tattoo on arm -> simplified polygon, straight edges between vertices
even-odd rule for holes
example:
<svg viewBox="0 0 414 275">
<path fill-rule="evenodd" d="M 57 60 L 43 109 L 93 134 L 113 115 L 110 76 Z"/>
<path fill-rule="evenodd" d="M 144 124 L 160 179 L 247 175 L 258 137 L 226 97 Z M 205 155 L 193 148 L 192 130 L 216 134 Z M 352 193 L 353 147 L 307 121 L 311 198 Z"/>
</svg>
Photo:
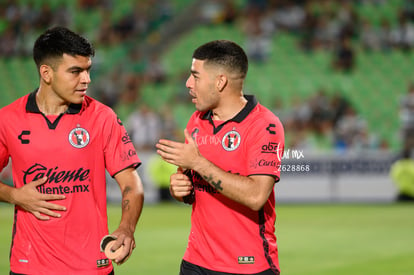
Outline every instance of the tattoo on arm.
<svg viewBox="0 0 414 275">
<path fill-rule="evenodd" d="M 130 204 L 128 203 L 130 203 L 129 199 L 123 199 L 122 204 L 122 209 L 127 210 L 131 209 L 130 208 Z M 127 186 L 123 192 L 123 198 L 125 198 L 131 190 L 131 188 Z"/>
<path fill-rule="evenodd" d="M 123 194 L 124 198 L 127 194 L 131 192 L 131 187 L 127 186 L 126 186 L 123 192 Z"/>
<path fill-rule="evenodd" d="M 211 183 L 217 190 L 222 191 L 223 189 L 221 186 L 221 180 L 217 180 L 219 181 L 217 182 L 212 181 Z"/>
<path fill-rule="evenodd" d="M 221 185 L 221 180 L 218 180 L 217 182 L 213 180 L 212 174 L 211 176 L 210 174 L 207 178 L 207 176 L 203 176 L 204 180 L 205 180 L 211 184 L 214 188 L 220 191 L 224 190 L 223 189 Z"/>
<path fill-rule="evenodd" d="M 130 208 L 130 204 L 128 203 L 131 202 L 127 199 L 128 200 L 123 200 L 122 205 L 122 209 L 127 210 L 131 209 Z"/>
</svg>

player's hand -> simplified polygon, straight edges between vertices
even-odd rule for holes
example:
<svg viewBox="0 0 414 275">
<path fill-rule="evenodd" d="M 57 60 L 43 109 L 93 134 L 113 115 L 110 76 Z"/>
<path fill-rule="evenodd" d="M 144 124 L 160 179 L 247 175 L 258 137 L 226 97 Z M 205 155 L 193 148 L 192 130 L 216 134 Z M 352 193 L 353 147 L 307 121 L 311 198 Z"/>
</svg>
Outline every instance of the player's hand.
<svg viewBox="0 0 414 275">
<path fill-rule="evenodd" d="M 184 197 L 191 194 L 193 187 L 192 183 L 188 177 L 188 176 L 183 173 L 183 169 L 180 167 L 178 167 L 177 172 L 171 175 L 170 178 L 170 192 L 172 196 L 178 200 L 182 201 Z"/>
<path fill-rule="evenodd" d="M 114 231 L 111 235 L 116 237 L 116 240 L 112 247 L 114 251 L 123 246 L 121 255 L 112 260 L 118 265 L 120 265 L 127 261 L 128 259 L 131 255 L 133 250 L 136 246 L 134 236 L 134 232 L 125 228 L 120 227 Z"/>
<path fill-rule="evenodd" d="M 157 152 L 165 161 L 174 165 L 181 167 L 185 169 L 192 169 L 197 171 L 196 166 L 199 163 L 202 156 L 199 151 L 198 147 L 196 143 L 185 128 L 184 133 L 185 137 L 188 143 L 184 143 L 178 142 L 162 139 L 156 144 Z"/>
<path fill-rule="evenodd" d="M 32 213 L 37 219 L 42 220 L 48 220 L 52 217 L 58 218 L 62 217 L 60 213 L 55 211 L 66 211 L 66 207 L 53 203 L 47 201 L 54 200 L 62 200 L 66 198 L 64 195 L 47 194 L 43 194 L 38 191 L 37 187 L 43 184 L 47 181 L 47 177 L 43 177 L 43 178 L 33 181 L 27 184 L 22 187 L 13 189 L 12 197 L 13 199 L 13 203 L 17 205 L 26 211 Z"/>
</svg>

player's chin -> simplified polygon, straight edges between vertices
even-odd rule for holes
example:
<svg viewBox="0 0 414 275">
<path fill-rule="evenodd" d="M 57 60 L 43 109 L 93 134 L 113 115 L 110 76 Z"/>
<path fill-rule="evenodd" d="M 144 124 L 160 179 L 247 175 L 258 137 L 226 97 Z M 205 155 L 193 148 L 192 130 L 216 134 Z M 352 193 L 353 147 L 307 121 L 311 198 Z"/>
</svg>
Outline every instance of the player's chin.
<svg viewBox="0 0 414 275">
<path fill-rule="evenodd" d="M 73 97 L 72 98 L 71 103 L 76 104 L 80 104 L 84 101 L 85 97 L 85 94 L 83 93 L 78 93 Z"/>
<path fill-rule="evenodd" d="M 201 112 L 207 111 L 209 109 L 205 107 L 207 106 L 204 106 L 198 102 L 196 103 L 195 104 L 196 111 L 197 110 Z"/>
</svg>

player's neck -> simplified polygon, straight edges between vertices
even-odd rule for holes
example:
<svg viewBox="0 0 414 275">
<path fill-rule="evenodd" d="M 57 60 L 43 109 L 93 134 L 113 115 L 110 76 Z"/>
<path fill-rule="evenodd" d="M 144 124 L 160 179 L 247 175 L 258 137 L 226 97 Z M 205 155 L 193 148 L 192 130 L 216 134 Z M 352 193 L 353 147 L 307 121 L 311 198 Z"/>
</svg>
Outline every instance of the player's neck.
<svg viewBox="0 0 414 275">
<path fill-rule="evenodd" d="M 213 115 L 212 120 L 226 121 L 233 118 L 235 116 L 246 106 L 247 102 L 243 95 L 240 95 L 240 97 L 233 97 L 229 98 L 226 100 L 221 100 L 219 106 L 216 108 L 212 110 Z"/>
<path fill-rule="evenodd" d="M 56 97 L 47 93 L 47 91 L 39 89 L 36 95 L 36 103 L 40 111 L 45 115 L 60 115 L 60 114 L 65 112 L 68 108 L 68 104 L 66 104 L 63 100 L 59 99 Z"/>
</svg>

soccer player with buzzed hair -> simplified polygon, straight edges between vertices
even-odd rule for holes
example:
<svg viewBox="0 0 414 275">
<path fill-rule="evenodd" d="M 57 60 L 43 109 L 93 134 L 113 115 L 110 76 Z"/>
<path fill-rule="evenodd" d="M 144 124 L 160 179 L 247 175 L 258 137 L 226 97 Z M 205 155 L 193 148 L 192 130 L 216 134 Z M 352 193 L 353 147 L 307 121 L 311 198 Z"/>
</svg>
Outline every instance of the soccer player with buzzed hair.
<svg viewBox="0 0 414 275">
<path fill-rule="evenodd" d="M 184 131 L 185 143 L 162 139 L 157 144 L 158 154 L 166 161 L 179 167 L 177 172 L 170 177 L 170 193 L 176 200 L 192 204 L 191 227 L 188 243 L 180 268 L 180 275 L 203 275 L 238 274 L 275 275 L 280 274 L 275 228 L 276 219 L 274 185 L 280 178 L 280 168 L 284 145 L 284 129 L 278 118 L 269 110 L 259 103 L 255 97 L 243 94 L 243 85 L 248 69 L 248 61 L 244 50 L 234 42 L 225 40 L 215 40 L 202 45 L 194 51 L 191 67 L 191 73 L 186 83 L 196 110 L 190 118 Z"/>
</svg>

